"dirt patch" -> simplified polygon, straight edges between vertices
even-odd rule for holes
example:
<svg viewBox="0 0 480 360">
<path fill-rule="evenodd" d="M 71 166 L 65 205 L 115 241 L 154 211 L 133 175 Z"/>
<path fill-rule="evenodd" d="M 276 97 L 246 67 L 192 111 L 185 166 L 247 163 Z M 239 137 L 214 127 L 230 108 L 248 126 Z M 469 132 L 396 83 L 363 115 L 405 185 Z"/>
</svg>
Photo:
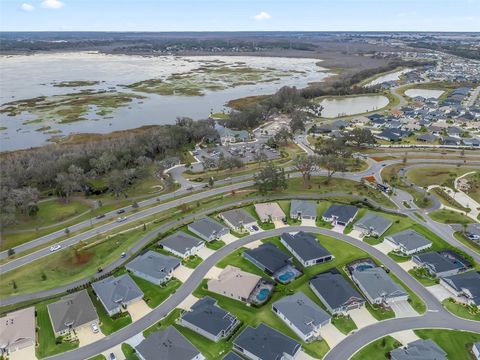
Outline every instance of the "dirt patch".
<svg viewBox="0 0 480 360">
<path fill-rule="evenodd" d="M 94 252 L 73 250 L 73 251 L 66 256 L 62 261 L 62 265 L 66 267 L 75 266 L 80 267 L 90 262 L 94 255 Z"/>
</svg>

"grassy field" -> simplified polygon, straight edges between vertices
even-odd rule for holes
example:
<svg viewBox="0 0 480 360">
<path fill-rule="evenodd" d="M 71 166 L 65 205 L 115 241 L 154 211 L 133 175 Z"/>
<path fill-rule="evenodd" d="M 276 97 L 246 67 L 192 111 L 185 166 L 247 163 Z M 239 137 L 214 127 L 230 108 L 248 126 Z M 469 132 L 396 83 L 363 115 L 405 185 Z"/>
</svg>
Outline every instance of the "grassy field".
<svg viewBox="0 0 480 360">
<path fill-rule="evenodd" d="M 332 324 L 344 334 L 348 334 L 352 331 L 356 329 L 357 329 L 357 327 L 354 321 L 348 315 L 346 316 L 336 316 L 332 317 Z"/>
<path fill-rule="evenodd" d="M 467 191 L 468 195 L 476 201 L 480 203 L 480 171 L 475 172 L 477 173 L 471 174 L 466 176 L 466 179 L 469 181 L 470 189 Z"/>
<path fill-rule="evenodd" d="M 480 321 L 480 310 L 475 313 L 472 312 L 472 309 L 460 303 L 456 303 L 455 301 L 449 299 L 445 299 L 442 303 L 445 308 L 457 316 L 471 320 Z"/>
<path fill-rule="evenodd" d="M 429 286 L 434 285 L 438 283 L 438 279 L 431 277 L 431 276 L 428 272 L 428 271 L 423 268 L 415 268 L 408 271 L 412 276 L 425 286 Z"/>
<path fill-rule="evenodd" d="M 396 348 L 401 346 L 401 344 L 391 336 L 388 336 L 377 340 L 369 344 L 356 353 L 350 360 L 384 360 L 390 358 L 387 356 L 389 352 Z"/>
<path fill-rule="evenodd" d="M 480 333 L 475 334 L 475 333 L 451 330 L 427 329 L 423 330 L 415 330 L 416 335 L 423 339 L 431 339 L 445 351 L 448 359 L 461 359 L 463 360 L 474 359 L 470 352 L 471 346 L 474 342 L 480 341 Z"/>
<path fill-rule="evenodd" d="M 131 317 L 128 312 L 124 312 L 120 314 L 114 315 L 114 317 L 110 317 L 101 303 L 93 293 L 92 289 L 89 289 L 88 291 L 94 305 L 100 321 L 100 328 L 103 334 L 109 335 L 113 333 L 130 324 L 132 321 Z"/>
<path fill-rule="evenodd" d="M 126 360 L 138 360 L 138 356 L 135 354 L 135 350 L 132 347 L 132 346 L 126 343 L 122 343 L 121 348 Z"/>
<path fill-rule="evenodd" d="M 77 348 L 79 344 L 78 341 L 74 342 L 59 339 L 60 341 L 57 345 L 56 338 L 51 323 L 47 308 L 48 304 L 55 301 L 51 300 L 51 301 L 41 303 L 36 306 L 37 318 L 37 336 L 38 345 L 36 348 L 36 356 L 39 358 L 49 357 L 57 354 Z"/>
<path fill-rule="evenodd" d="M 144 299 L 150 308 L 155 308 L 160 304 L 173 293 L 181 285 L 181 281 L 175 278 L 173 278 L 166 283 L 160 286 L 156 285 L 138 277 L 135 276 L 135 275 L 129 274 L 142 291 L 144 294 Z"/>
<path fill-rule="evenodd" d="M 424 187 L 432 185 L 436 185 L 447 186 L 453 189 L 453 183 L 456 178 L 475 169 L 470 168 L 462 166 L 463 167 L 449 166 L 442 166 L 440 167 L 436 167 L 412 168 L 406 172 L 406 177 L 412 182 L 419 186 Z"/>
<path fill-rule="evenodd" d="M 435 221 L 442 223 L 449 224 L 469 224 L 475 222 L 471 218 L 455 211 L 446 209 L 440 209 L 442 210 L 437 210 L 429 213 L 430 218 Z"/>
</svg>

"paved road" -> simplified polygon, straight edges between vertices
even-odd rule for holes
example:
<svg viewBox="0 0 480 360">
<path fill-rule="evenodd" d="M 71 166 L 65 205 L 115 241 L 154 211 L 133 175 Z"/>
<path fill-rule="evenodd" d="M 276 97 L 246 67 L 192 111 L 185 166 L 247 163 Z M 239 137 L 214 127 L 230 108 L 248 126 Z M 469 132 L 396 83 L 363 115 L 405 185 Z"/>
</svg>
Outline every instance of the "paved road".
<svg viewBox="0 0 480 360">
<path fill-rule="evenodd" d="M 475 88 L 470 97 L 466 105 L 468 107 L 472 107 L 475 103 L 475 102 L 478 97 L 480 93 L 480 86 L 476 87 L 478 88 Z"/>
<path fill-rule="evenodd" d="M 165 301 L 147 315 L 137 321 L 118 331 L 98 341 L 75 350 L 52 357 L 50 359 L 81 360 L 91 357 L 127 340 L 135 335 L 140 333 L 157 322 L 178 306 L 183 300 L 197 288 L 210 269 L 219 261 L 230 253 L 247 244 L 255 241 L 279 235 L 287 230 L 285 227 L 249 235 L 239 239 L 218 250 L 205 260 L 195 269 L 190 277 Z M 389 257 L 368 244 L 343 234 L 337 233 L 331 230 L 305 226 L 291 226 L 288 230 L 292 232 L 303 231 L 335 237 L 367 252 L 382 262 L 402 281 L 424 301 L 428 309 L 435 312 L 435 316 L 445 328 L 455 324 L 450 322 L 451 316 L 442 306 L 433 295 Z M 382 328 L 376 338 L 403 329 L 401 323 L 406 328 L 410 328 L 407 318 L 403 320 L 398 327 L 396 321 L 384 329 L 386 321 L 379 323 Z M 470 327 L 470 321 L 455 318 L 459 327 Z M 344 357 L 330 357 L 330 359 L 340 360 Z M 415 324 L 416 316 L 409 319 Z"/>
</svg>

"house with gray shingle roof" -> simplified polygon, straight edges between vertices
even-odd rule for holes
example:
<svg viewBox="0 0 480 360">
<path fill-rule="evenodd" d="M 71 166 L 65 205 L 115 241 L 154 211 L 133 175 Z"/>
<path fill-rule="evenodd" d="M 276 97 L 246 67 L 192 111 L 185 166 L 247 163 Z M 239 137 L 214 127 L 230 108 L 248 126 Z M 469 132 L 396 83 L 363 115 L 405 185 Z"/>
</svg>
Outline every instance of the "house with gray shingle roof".
<svg viewBox="0 0 480 360">
<path fill-rule="evenodd" d="M 164 255 L 151 250 L 138 256 L 125 266 L 127 270 L 131 272 L 136 276 L 157 285 L 160 285 L 168 281 L 172 276 L 173 271 L 181 265 L 181 261 L 176 257 Z"/>
<path fill-rule="evenodd" d="M 412 261 L 420 267 L 424 268 L 433 276 L 442 277 L 454 275 L 467 269 L 466 263 L 461 261 L 460 256 L 456 256 L 449 252 L 428 252 L 426 253 L 417 254 L 412 256 Z"/>
<path fill-rule="evenodd" d="M 191 306 L 190 310 L 183 313 L 179 320 L 179 324 L 190 329 L 207 338 L 215 342 L 217 342 L 224 338 L 228 337 L 237 327 L 240 324 L 238 319 L 233 315 L 219 307 L 216 300 L 210 297 L 206 296 Z"/>
<path fill-rule="evenodd" d="M 272 304 L 272 311 L 293 330 L 303 341 L 307 342 L 315 340 L 320 338 L 319 331 L 325 325 L 330 324 L 331 320 L 331 316 L 326 313 L 321 307 L 316 304 L 302 292 L 298 292 L 293 295 L 284 297 Z"/>
<path fill-rule="evenodd" d="M 361 219 L 354 224 L 353 228 L 361 233 L 365 236 L 369 236 L 378 237 L 384 234 L 393 223 L 393 221 L 382 216 L 376 214 L 372 212 L 367 212 Z"/>
<path fill-rule="evenodd" d="M 111 276 L 91 284 L 97 297 L 100 301 L 109 315 L 111 316 L 120 312 L 121 312 L 122 308 L 126 308 L 130 305 L 142 299 L 144 294 L 131 277 L 127 273 L 115 278 L 116 277 Z"/>
<path fill-rule="evenodd" d="M 231 209 L 233 210 L 226 211 L 219 214 L 219 217 L 234 231 L 240 232 L 245 229 L 252 226 L 257 224 L 257 220 L 252 216 L 242 209 Z"/>
<path fill-rule="evenodd" d="M 248 325 L 234 340 L 233 345 L 234 350 L 251 360 L 269 360 L 294 359 L 301 350 L 301 346 L 297 341 L 271 328 L 263 323 L 260 323 L 256 329 Z"/>
<path fill-rule="evenodd" d="M 407 346 L 395 349 L 390 352 L 390 359 L 393 360 L 447 360 L 447 353 L 434 342 L 428 338 L 427 340 L 419 339 L 408 344 Z"/>
<path fill-rule="evenodd" d="M 188 230 L 195 234 L 204 240 L 208 242 L 212 241 L 217 240 L 223 236 L 229 234 L 229 229 L 218 222 L 210 218 L 206 217 L 193 222 L 188 225 Z"/>
<path fill-rule="evenodd" d="M 11 312 L 0 318 L 0 355 L 6 354 L 10 354 L 14 352 L 31 346 L 35 346 L 36 340 L 35 307 L 34 306 Z"/>
<path fill-rule="evenodd" d="M 309 283 L 310 287 L 313 291 L 326 307 L 329 312 L 334 315 L 346 314 L 351 310 L 360 308 L 365 305 L 365 300 L 363 298 L 357 291 L 340 273 L 337 269 L 334 268 L 326 272 L 321 273 L 312 278 Z"/>
<path fill-rule="evenodd" d="M 317 214 L 316 204 L 314 201 L 300 200 L 292 200 L 290 206 L 290 218 L 293 219 L 300 220 L 304 219 L 311 220 L 316 220 Z"/>
<path fill-rule="evenodd" d="M 173 326 L 169 326 L 168 328 L 159 330 L 151 334 L 138 344 L 135 348 L 137 356 L 142 360 L 156 360 L 160 359 L 165 360 L 204 360 L 205 358 L 195 346 L 189 341 Z"/>
<path fill-rule="evenodd" d="M 371 268 L 357 270 L 356 268 L 352 273 L 352 278 L 369 301 L 371 304 L 389 304 L 395 302 L 408 300 L 408 295 L 405 290 L 390 277 L 385 271 L 385 270 L 379 267 Z"/>
<path fill-rule="evenodd" d="M 400 252 L 406 255 L 411 255 L 427 249 L 432 246 L 432 242 L 427 239 L 422 235 L 411 229 L 408 229 L 385 237 L 384 241 L 389 245 L 395 250 Z"/>
<path fill-rule="evenodd" d="M 195 255 L 199 250 L 205 246 L 204 241 L 186 233 L 181 231 L 177 231 L 177 232 L 159 241 L 158 244 L 164 249 L 179 257 L 184 258 Z"/>
<path fill-rule="evenodd" d="M 471 350 L 476 360 L 480 360 L 480 340 L 479 342 L 475 342 L 472 346 L 472 350 Z"/>
<path fill-rule="evenodd" d="M 91 299 L 86 289 L 78 292 L 67 295 L 63 297 L 58 301 L 47 305 L 47 308 L 50 318 L 55 336 L 62 336 L 73 330 L 78 330 L 84 327 L 89 326 L 93 323 L 98 323 L 99 319 Z"/>
<path fill-rule="evenodd" d="M 281 243 L 287 248 L 304 267 L 311 266 L 329 261 L 331 261 L 334 257 L 329 251 L 322 246 L 314 235 L 302 231 L 295 234 L 283 233 L 280 238 Z"/>
<path fill-rule="evenodd" d="M 458 297 L 462 298 L 467 303 L 471 305 L 475 305 L 480 306 L 480 273 L 476 271 L 470 271 L 464 273 L 458 274 L 451 276 L 441 278 L 440 283 L 443 286 L 453 294 Z"/>
<path fill-rule="evenodd" d="M 240 356 L 235 353 L 231 351 L 221 360 L 243 360 Z"/>
<path fill-rule="evenodd" d="M 347 226 L 351 222 L 352 222 L 358 212 L 358 208 L 354 206 L 350 205 L 332 204 L 322 216 L 323 220 L 330 223 L 334 226 L 338 224 L 338 225 Z"/>
</svg>

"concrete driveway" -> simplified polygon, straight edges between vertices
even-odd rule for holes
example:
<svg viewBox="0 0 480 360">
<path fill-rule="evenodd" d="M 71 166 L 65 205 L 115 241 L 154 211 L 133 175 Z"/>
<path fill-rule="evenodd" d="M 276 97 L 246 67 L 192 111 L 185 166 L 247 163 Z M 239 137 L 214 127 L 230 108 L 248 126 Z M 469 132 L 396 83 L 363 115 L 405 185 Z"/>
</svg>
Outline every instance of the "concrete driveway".
<svg viewBox="0 0 480 360">
<path fill-rule="evenodd" d="M 184 283 L 191 275 L 194 271 L 194 269 L 188 268 L 185 266 L 184 265 L 180 265 L 173 273 L 172 275 L 179 280 Z"/>
<path fill-rule="evenodd" d="M 399 263 L 400 267 L 401 267 L 407 272 L 417 266 L 412 260 L 410 260 L 403 262 Z"/>
<path fill-rule="evenodd" d="M 387 254 L 392 251 L 393 251 L 393 248 L 391 246 L 384 242 L 381 243 L 376 245 L 372 246 L 377 249 L 382 252 L 382 253 Z"/>
<path fill-rule="evenodd" d="M 197 255 L 204 260 L 208 258 L 210 256 L 216 251 L 209 248 L 205 246 L 198 251 Z"/>
<path fill-rule="evenodd" d="M 336 225 L 331 229 L 336 232 L 341 233 L 343 234 L 345 229 L 345 226 L 341 225 L 337 225 L 339 224 Z"/>
<path fill-rule="evenodd" d="M 251 249 L 255 249 L 256 248 L 262 244 L 262 241 L 261 240 L 257 240 L 255 241 L 244 245 L 244 247 Z"/>
<path fill-rule="evenodd" d="M 317 359 L 313 357 L 304 352 L 304 350 L 300 350 L 295 358 L 297 360 L 312 360 Z"/>
<path fill-rule="evenodd" d="M 214 266 L 209 270 L 205 276 L 205 278 L 210 279 L 218 279 L 219 274 L 225 269 L 220 268 L 216 266 Z"/>
<path fill-rule="evenodd" d="M 229 233 L 221 237 L 221 240 L 225 242 L 225 244 L 230 244 L 230 243 L 235 241 L 239 239 L 238 238 L 232 234 Z"/>
<path fill-rule="evenodd" d="M 11 360 L 24 360 L 28 359 L 35 360 L 37 359 L 35 352 L 35 346 L 33 345 L 22 349 L 18 350 L 10 354 L 9 355 L 8 359 Z"/>
<path fill-rule="evenodd" d="M 405 331 L 401 331 L 390 334 L 390 335 L 405 346 L 406 345 L 410 343 L 419 339 L 419 337 L 411 330 L 403 330 Z"/>
<path fill-rule="evenodd" d="M 281 228 L 289 226 L 285 224 L 284 225 L 283 221 L 279 220 L 275 220 L 274 222 L 273 220 L 273 223 L 276 229 L 277 228 Z"/>
<path fill-rule="evenodd" d="M 408 317 L 417 316 L 419 315 L 413 308 L 408 301 L 398 301 L 390 304 L 389 304 L 393 311 L 394 311 L 397 318 L 404 317 Z"/>
<path fill-rule="evenodd" d="M 138 301 L 130 305 L 129 305 L 127 309 L 132 319 L 132 322 L 134 322 L 141 318 L 147 314 L 151 311 L 151 308 L 147 305 L 143 299 L 142 299 Z"/>
<path fill-rule="evenodd" d="M 197 302 L 198 300 L 198 298 L 191 294 L 190 294 L 180 303 L 178 307 L 182 309 L 187 311 L 190 310 L 191 306 Z"/>
<path fill-rule="evenodd" d="M 346 337 L 346 335 L 341 332 L 332 324 L 327 324 L 329 325 L 322 326 L 320 330 L 320 334 L 322 338 L 326 341 L 330 348 L 332 348 Z"/>
<path fill-rule="evenodd" d="M 446 299 L 451 298 L 449 297 L 455 298 L 455 296 L 440 284 L 429 286 L 425 288 L 429 291 L 441 302 Z"/>
<path fill-rule="evenodd" d="M 105 337 L 105 335 L 100 331 L 100 326 L 97 327 L 99 327 L 99 331 L 96 333 L 93 332 L 90 325 L 82 328 L 76 331 L 76 334 L 79 341 L 79 347 L 81 347 L 97 341 Z"/>
<path fill-rule="evenodd" d="M 362 241 L 364 236 L 362 232 L 357 230 L 352 230 L 348 235 L 354 238 Z"/>
<path fill-rule="evenodd" d="M 316 221 L 311 219 L 302 219 L 301 224 L 303 226 L 314 226 L 312 227 L 316 226 Z"/>
<path fill-rule="evenodd" d="M 363 307 L 359 309 L 354 309 L 348 312 L 348 313 L 357 326 L 358 329 L 376 323 L 377 321 L 370 313 L 366 308 L 367 307 Z"/>
<path fill-rule="evenodd" d="M 124 360 L 126 359 L 121 348 L 121 344 L 120 344 L 116 346 L 102 353 L 102 354 L 105 358 L 106 359 L 110 360 L 110 355 L 112 352 L 115 356 L 117 360 Z"/>
</svg>

